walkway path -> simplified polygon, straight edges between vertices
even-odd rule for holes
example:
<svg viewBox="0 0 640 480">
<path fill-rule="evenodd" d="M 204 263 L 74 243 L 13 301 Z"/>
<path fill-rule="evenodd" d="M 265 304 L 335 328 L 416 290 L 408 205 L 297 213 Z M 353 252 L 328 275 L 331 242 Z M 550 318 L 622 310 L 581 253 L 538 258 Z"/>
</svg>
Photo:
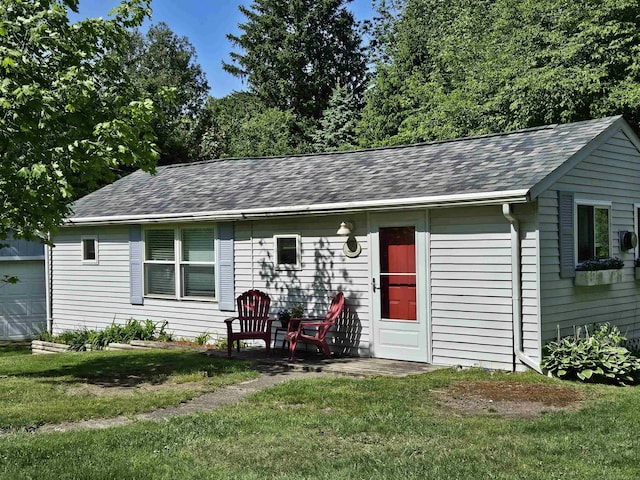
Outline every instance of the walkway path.
<svg viewBox="0 0 640 480">
<path fill-rule="evenodd" d="M 33 432 L 63 432 L 84 429 L 100 429 L 128 425 L 141 420 L 163 421 L 178 416 L 210 411 L 220 406 L 236 404 L 248 395 L 290 380 L 332 375 L 346 375 L 362 377 L 373 375 L 382 375 L 399 377 L 431 371 L 438 368 L 431 365 L 387 360 L 360 358 L 302 361 L 294 364 L 262 358 L 260 368 L 261 375 L 256 379 L 228 386 L 212 392 L 206 393 L 175 407 L 165 408 L 131 417 L 122 416 L 111 418 L 97 419 L 57 424 L 44 425 L 33 430 Z M 252 356 L 250 351 L 246 356 Z"/>
</svg>

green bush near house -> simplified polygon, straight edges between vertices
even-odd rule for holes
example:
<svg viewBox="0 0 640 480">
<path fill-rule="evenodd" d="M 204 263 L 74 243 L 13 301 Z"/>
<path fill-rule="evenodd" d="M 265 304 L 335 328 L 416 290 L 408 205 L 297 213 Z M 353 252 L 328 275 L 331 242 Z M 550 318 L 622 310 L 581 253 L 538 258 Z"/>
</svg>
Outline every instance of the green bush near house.
<svg viewBox="0 0 640 480">
<path fill-rule="evenodd" d="M 167 341 L 171 341 L 171 335 L 166 332 L 167 321 L 157 324 L 148 319 L 141 321 L 131 318 L 123 325 L 119 325 L 114 322 L 108 327 L 102 330 L 92 330 L 84 329 L 67 331 L 55 336 L 45 332 L 39 336 L 40 340 L 55 342 L 69 345 L 69 350 L 78 351 L 85 350 L 87 344 L 91 344 L 93 348 L 99 350 L 104 348 L 110 343 L 127 343 L 133 340 L 146 340 L 150 341 L 154 340 Z"/>
<path fill-rule="evenodd" d="M 581 335 L 581 329 L 577 330 L 575 335 L 561 338 L 554 342 L 550 342 L 545 346 L 543 354 L 542 368 L 553 375 L 563 379 L 578 380 L 585 382 L 625 385 L 636 384 L 640 379 L 640 359 L 636 357 L 626 348 L 622 345 L 626 340 L 617 327 L 607 323 L 593 326 L 591 335 L 585 326 L 585 334 Z"/>
</svg>

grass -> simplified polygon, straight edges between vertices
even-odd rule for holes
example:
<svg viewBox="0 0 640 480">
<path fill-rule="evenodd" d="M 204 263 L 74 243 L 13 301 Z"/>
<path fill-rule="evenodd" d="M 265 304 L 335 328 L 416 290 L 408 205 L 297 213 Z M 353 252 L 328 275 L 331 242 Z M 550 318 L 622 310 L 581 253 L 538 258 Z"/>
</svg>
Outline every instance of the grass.
<svg viewBox="0 0 640 480">
<path fill-rule="evenodd" d="M 173 350 L 160 350 L 125 352 L 93 352 L 45 355 L 25 355 L 24 350 L 18 351 L 2 348 L 0 355 L 0 430 L 32 427 L 45 423 L 58 423 L 92 418 L 130 415 L 163 407 L 176 405 L 201 393 L 258 376 L 249 363 L 207 357 L 199 353 Z"/>
<path fill-rule="evenodd" d="M 30 345 L 24 344 L 2 344 L 0 347 L 0 358 L 12 356 L 16 356 L 27 355 L 31 354 L 31 349 Z"/>
<path fill-rule="evenodd" d="M 466 415 L 439 403 L 437 395 L 453 381 L 518 381 L 559 385 L 557 381 L 534 375 L 491 374 L 480 371 L 455 372 L 447 370 L 401 379 L 379 377 L 371 379 L 325 378 L 289 382 L 259 393 L 239 405 L 221 408 L 207 414 L 175 418 L 166 423 L 145 422 L 107 430 L 44 434 L 13 433 L 0 438 L 0 478 L 118 478 L 315 479 L 633 479 L 640 478 L 640 389 L 579 385 L 588 399 L 581 411 L 548 413 L 533 419 L 509 419 L 490 414 Z"/>
</svg>

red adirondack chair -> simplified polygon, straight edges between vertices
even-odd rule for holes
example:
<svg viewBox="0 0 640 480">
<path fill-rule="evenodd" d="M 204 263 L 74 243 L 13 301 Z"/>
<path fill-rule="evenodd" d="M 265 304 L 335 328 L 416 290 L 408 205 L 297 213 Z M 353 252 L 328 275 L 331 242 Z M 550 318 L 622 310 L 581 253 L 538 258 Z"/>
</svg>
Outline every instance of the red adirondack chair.
<svg viewBox="0 0 640 480">
<path fill-rule="evenodd" d="M 297 329 L 287 332 L 284 341 L 289 342 L 289 360 L 293 362 L 296 346 L 300 342 L 314 345 L 320 349 L 327 358 L 331 355 L 330 349 L 325 337 L 330 328 L 332 327 L 342 312 L 344 305 L 344 293 L 338 292 L 333 299 L 330 307 L 324 319 L 320 320 L 302 321 L 298 324 Z M 310 327 L 318 327 L 313 335 L 307 334 L 304 329 Z"/>
<path fill-rule="evenodd" d="M 245 292 L 237 298 L 238 316 L 226 319 L 227 328 L 228 356 L 231 357 L 233 341 L 237 342 L 237 350 L 240 351 L 240 341 L 250 339 L 260 339 L 265 341 L 266 345 L 267 355 L 270 355 L 271 331 L 271 325 L 274 319 L 269 317 L 270 297 L 265 293 L 258 290 L 250 290 Z M 233 322 L 238 319 L 239 331 L 233 332 Z"/>
</svg>

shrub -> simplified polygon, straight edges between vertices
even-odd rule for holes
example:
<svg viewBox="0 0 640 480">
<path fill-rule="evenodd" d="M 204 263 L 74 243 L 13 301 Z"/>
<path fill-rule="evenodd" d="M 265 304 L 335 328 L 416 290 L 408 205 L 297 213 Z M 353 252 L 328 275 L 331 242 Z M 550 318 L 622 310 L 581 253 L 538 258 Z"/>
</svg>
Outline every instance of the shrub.
<svg viewBox="0 0 640 480">
<path fill-rule="evenodd" d="M 168 322 L 165 321 L 159 326 L 148 319 L 142 322 L 132 318 L 123 325 L 119 325 L 114 323 L 102 330 L 90 330 L 86 329 L 67 331 L 55 336 L 45 332 L 40 335 L 40 339 L 44 341 L 52 341 L 69 345 L 69 350 L 73 350 L 77 351 L 84 350 L 86 344 L 91 344 L 94 349 L 103 349 L 110 343 L 127 343 L 133 340 L 152 340 L 171 341 L 171 335 L 165 331 Z"/>
<path fill-rule="evenodd" d="M 640 378 L 640 359 L 632 355 L 630 351 L 621 345 L 626 339 L 620 332 L 618 328 L 607 323 L 593 326 L 593 332 L 590 336 L 585 326 L 585 336 L 581 335 L 580 329 L 572 336 L 565 337 L 549 343 L 545 346 L 541 365 L 544 370 L 560 378 L 596 383 L 607 383 L 621 385 L 637 383 Z"/>
</svg>

